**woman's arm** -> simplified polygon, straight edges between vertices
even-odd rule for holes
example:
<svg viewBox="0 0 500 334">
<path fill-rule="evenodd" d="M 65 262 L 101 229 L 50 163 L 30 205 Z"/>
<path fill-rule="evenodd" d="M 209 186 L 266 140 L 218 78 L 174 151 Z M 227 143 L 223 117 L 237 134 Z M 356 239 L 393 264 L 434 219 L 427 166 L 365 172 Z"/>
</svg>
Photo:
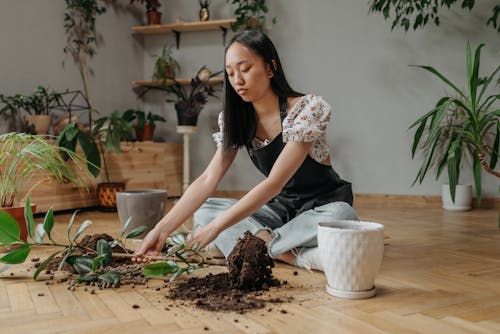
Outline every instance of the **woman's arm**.
<svg viewBox="0 0 500 334">
<path fill-rule="evenodd" d="M 229 209 L 217 217 L 209 224 L 196 230 L 194 238 L 191 242 L 196 243 L 203 247 L 215 239 L 219 233 L 250 215 L 271 199 L 280 193 L 283 188 L 290 179 L 295 173 L 308 155 L 312 142 L 288 142 L 285 146 L 274 164 L 269 176 L 250 191 Z"/>
<path fill-rule="evenodd" d="M 187 188 L 185 192 L 176 204 L 157 224 L 153 230 L 149 232 L 136 252 L 137 256 L 146 255 L 155 255 L 162 249 L 168 236 L 171 234 L 185 221 L 214 193 L 218 184 L 231 165 L 237 153 L 237 150 L 233 150 L 223 155 L 222 148 L 218 148 L 213 158 L 203 173 Z"/>
</svg>

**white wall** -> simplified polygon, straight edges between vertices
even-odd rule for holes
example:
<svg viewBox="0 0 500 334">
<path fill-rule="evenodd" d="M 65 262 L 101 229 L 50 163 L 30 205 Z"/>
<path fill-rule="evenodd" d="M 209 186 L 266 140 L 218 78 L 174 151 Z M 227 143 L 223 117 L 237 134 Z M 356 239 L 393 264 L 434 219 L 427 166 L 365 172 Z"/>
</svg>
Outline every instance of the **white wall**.
<svg viewBox="0 0 500 334">
<path fill-rule="evenodd" d="M 488 45 L 483 50 L 482 74 L 490 73 L 500 60 L 500 35 L 484 24 L 496 0 L 485 0 L 477 3 L 472 15 L 466 15 L 461 11 L 443 11 L 440 27 L 429 26 L 415 32 L 390 31 L 390 24 L 379 15 L 368 15 L 367 1 L 295 0 L 268 0 L 271 15 L 277 16 L 279 22 L 268 32 L 278 49 L 290 83 L 298 90 L 322 95 L 332 105 L 333 115 L 328 134 L 328 141 L 332 149 L 334 167 L 346 179 L 351 181 L 356 193 L 407 194 L 439 194 L 443 177 L 437 183 L 430 174 L 424 184 L 410 187 L 421 161 L 410 159 L 410 143 L 413 133 L 406 130 L 418 116 L 431 109 L 437 98 L 449 91 L 430 75 L 407 65 L 414 64 L 432 65 L 463 86 L 465 82 L 465 46 L 468 39 L 474 46 L 483 40 Z M 0 38 L 3 47 L 0 56 L 0 92 L 8 93 L 30 91 L 39 83 L 56 88 L 81 88 L 77 71 L 68 58 L 65 69 L 61 68 L 65 38 L 63 23 L 64 2 L 49 0 L 0 1 Z M 114 14 L 111 10 L 104 16 L 110 21 L 98 20 L 98 28 L 105 40 L 92 62 L 95 72 L 94 80 L 96 105 L 104 112 L 138 106 L 130 84 L 130 80 L 151 78 L 153 62 L 151 55 L 157 54 L 163 44 L 176 44 L 173 35 L 140 37 L 130 34 L 130 26 L 136 24 L 134 16 L 124 10 Z M 182 33 L 180 49 L 173 53 L 182 65 L 181 77 L 189 77 L 202 65 L 221 70 L 223 63 L 223 48 L 221 32 Z M 191 172 L 193 178 L 202 172 L 215 150 L 210 134 L 217 130 L 216 120 L 221 101 L 212 100 L 201 114 L 198 133 L 192 137 Z M 242 151 L 221 184 L 219 189 L 234 190 L 248 190 L 262 178 L 249 161 L 246 152 Z M 140 106 L 166 116 L 169 123 L 159 126 L 158 139 L 181 142 L 181 137 L 175 131 L 176 122 L 173 105 L 164 102 L 164 94 L 152 93 Z M 198 20 L 198 1 L 167 0 L 161 8 L 166 23 L 177 19 Z M 211 19 L 229 18 L 232 12 L 225 0 L 212 0 Z M 497 196 L 499 180 L 483 173 L 484 196 Z M 468 165 L 463 172 L 465 183 L 473 180 Z"/>
</svg>

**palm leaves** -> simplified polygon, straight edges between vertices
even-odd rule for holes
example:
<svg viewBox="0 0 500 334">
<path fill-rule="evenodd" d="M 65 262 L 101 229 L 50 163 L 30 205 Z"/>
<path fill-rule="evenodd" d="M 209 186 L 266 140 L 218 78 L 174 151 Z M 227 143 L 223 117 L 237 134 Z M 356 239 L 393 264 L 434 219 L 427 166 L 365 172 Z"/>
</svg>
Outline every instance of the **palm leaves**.
<svg viewBox="0 0 500 334">
<path fill-rule="evenodd" d="M 436 167 L 436 178 L 438 178 L 445 167 L 447 167 L 452 200 L 454 201 L 456 186 L 459 179 L 461 162 L 464 152 L 471 152 L 473 159 L 473 170 L 477 201 L 480 205 L 481 199 L 481 165 L 490 173 L 497 175 L 491 170 L 496 167 L 500 135 L 500 110 L 496 104 L 500 97 L 500 93 L 495 93 L 484 98 L 488 87 L 500 69 L 500 65 L 486 78 L 479 78 L 479 72 L 481 49 L 485 44 L 479 45 L 476 49 L 473 58 L 469 42 L 466 49 L 467 68 L 467 91 L 462 91 L 442 74 L 432 67 L 428 66 L 417 66 L 435 75 L 456 93 L 458 97 L 445 96 L 440 99 L 434 108 L 421 117 L 411 125 L 409 129 L 416 128 L 412 144 L 412 157 L 413 159 L 418 148 L 422 149 L 424 153 L 424 160 L 413 183 L 421 183 L 431 166 Z M 436 150 L 440 146 L 444 146 L 444 151 Z M 489 157 L 489 164 L 484 161 Z"/>
</svg>

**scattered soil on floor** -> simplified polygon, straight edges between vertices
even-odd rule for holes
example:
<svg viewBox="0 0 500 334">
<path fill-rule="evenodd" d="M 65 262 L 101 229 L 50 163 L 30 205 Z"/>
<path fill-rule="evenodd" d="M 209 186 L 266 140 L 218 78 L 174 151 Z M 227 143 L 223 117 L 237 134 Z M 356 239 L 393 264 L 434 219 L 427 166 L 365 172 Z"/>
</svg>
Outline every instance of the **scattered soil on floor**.
<svg viewBox="0 0 500 334">
<path fill-rule="evenodd" d="M 191 278 L 185 281 L 174 283 L 167 298 L 187 300 L 192 301 L 196 306 L 206 310 L 215 311 L 232 311 L 243 313 L 250 310 L 262 308 L 268 303 L 279 303 L 287 301 L 280 298 L 263 298 L 263 291 L 267 291 L 271 287 L 277 287 L 281 285 L 279 281 L 272 276 L 273 259 L 269 257 L 264 241 L 247 232 L 238 242 L 228 259 L 228 265 L 229 273 L 210 274 L 202 278 Z"/>
</svg>

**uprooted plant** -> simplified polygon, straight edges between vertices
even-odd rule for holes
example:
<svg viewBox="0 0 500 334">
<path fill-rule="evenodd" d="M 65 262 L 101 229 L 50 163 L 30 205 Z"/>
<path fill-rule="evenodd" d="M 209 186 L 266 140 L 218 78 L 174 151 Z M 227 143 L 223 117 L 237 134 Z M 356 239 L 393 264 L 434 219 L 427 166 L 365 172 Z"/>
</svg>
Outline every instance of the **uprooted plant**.
<svg viewBox="0 0 500 334">
<path fill-rule="evenodd" d="M 84 220 L 72 235 L 72 231 L 78 210 L 74 212 L 67 225 L 67 243 L 60 243 L 53 240 L 52 231 L 54 224 L 54 216 L 52 208 L 47 211 L 42 224 L 35 224 L 29 197 L 26 199 L 25 216 L 28 233 L 27 241 L 21 240 L 19 223 L 5 211 L 0 211 L 0 243 L 11 251 L 0 258 L 0 262 L 6 264 L 0 269 L 0 273 L 8 269 L 11 265 L 24 263 L 33 248 L 38 247 L 61 247 L 38 265 L 33 277 L 36 280 L 42 271 L 57 259 L 56 256 L 60 255 L 61 259 L 57 267 L 60 271 L 66 263 L 70 265 L 79 276 L 76 281 L 80 283 L 95 282 L 105 283 L 114 287 L 120 285 L 120 272 L 114 270 L 110 265 L 113 258 L 131 258 L 135 255 L 129 253 L 123 240 L 134 238 L 144 233 L 148 227 L 142 226 L 138 227 L 127 233 L 125 232 L 132 220 L 131 216 L 123 225 L 119 238 L 113 238 L 113 240 L 99 239 L 94 249 L 81 245 L 77 241 L 84 231 L 92 224 L 92 220 Z M 204 263 L 203 257 L 197 252 L 198 246 L 187 248 L 185 241 L 187 236 L 183 233 L 177 233 L 168 238 L 167 244 L 170 248 L 164 256 L 150 257 L 151 260 L 162 261 L 145 265 L 143 274 L 148 277 L 162 277 L 168 274 L 172 274 L 170 281 L 185 273 L 192 273 L 195 269 L 203 267 Z M 197 265 L 189 264 L 187 257 L 191 260 L 195 257 L 197 258 Z M 121 245 L 121 251 L 126 253 L 116 253 L 112 251 Z M 182 261 L 187 266 L 180 266 L 175 259 Z"/>
</svg>

